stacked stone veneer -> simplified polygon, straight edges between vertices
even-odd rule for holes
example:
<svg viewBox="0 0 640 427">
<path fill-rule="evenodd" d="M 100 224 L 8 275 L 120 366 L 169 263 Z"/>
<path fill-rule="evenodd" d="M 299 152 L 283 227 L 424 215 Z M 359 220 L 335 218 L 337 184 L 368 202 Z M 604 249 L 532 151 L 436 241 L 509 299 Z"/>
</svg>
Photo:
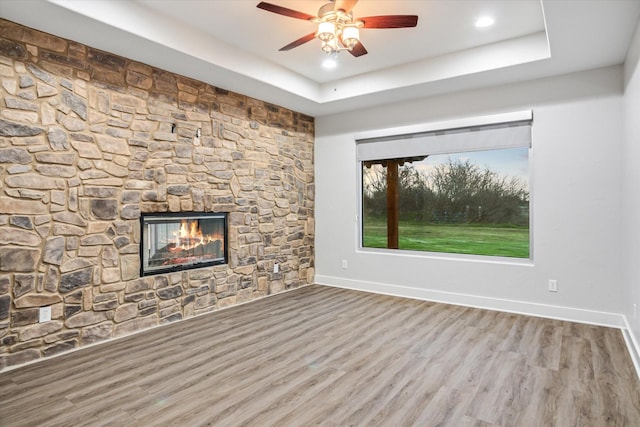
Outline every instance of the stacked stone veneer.
<svg viewBox="0 0 640 427">
<path fill-rule="evenodd" d="M 313 281 L 314 184 L 313 171 L 314 120 L 307 116 L 6 21 L 0 20 L 0 228 L 0 369 L 98 341 L 233 305 Z M 139 277 L 140 212 L 179 212 L 229 212 L 229 264 L 175 273 Z M 39 324 L 39 308 L 51 306 L 52 321 Z M 281 271 L 272 273 L 276 261 Z"/>
</svg>

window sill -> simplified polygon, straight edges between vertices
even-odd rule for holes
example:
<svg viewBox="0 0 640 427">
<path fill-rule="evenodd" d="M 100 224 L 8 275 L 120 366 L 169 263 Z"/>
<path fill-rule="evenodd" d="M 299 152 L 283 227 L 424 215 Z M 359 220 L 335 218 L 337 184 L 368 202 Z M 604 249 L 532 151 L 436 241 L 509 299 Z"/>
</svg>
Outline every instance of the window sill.
<svg viewBox="0 0 640 427">
<path fill-rule="evenodd" d="M 465 262 L 506 265 L 528 267 L 534 267 L 534 262 L 532 258 L 515 258 L 494 256 L 476 255 L 448 253 L 414 251 L 397 249 L 367 248 L 359 247 L 355 252 L 362 254 L 373 254 L 398 257 L 413 258 L 448 261 L 461 262 Z"/>
</svg>

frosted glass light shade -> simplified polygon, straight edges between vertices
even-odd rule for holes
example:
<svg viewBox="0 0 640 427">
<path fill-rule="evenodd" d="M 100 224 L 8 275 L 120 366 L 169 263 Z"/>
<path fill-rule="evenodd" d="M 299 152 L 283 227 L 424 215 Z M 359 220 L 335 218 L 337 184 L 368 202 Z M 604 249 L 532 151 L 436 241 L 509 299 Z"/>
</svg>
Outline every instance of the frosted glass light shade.
<svg viewBox="0 0 640 427">
<path fill-rule="evenodd" d="M 342 40 L 345 46 L 349 48 L 353 48 L 357 44 L 359 40 L 359 32 L 358 28 L 354 27 L 345 27 L 342 32 Z"/>
<path fill-rule="evenodd" d="M 330 40 L 325 42 L 322 42 L 322 51 L 328 54 L 330 54 L 338 50 L 337 39 L 334 38 Z"/>
<path fill-rule="evenodd" d="M 330 22 L 321 22 L 318 27 L 317 37 L 322 41 L 327 42 L 335 37 L 335 27 L 334 23 Z"/>
</svg>

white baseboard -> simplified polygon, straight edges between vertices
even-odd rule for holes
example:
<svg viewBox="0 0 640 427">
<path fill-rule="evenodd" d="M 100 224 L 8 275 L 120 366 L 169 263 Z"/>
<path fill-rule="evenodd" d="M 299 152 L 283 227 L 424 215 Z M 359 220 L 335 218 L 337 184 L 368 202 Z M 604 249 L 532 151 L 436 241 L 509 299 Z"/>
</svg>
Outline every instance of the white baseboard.
<svg viewBox="0 0 640 427">
<path fill-rule="evenodd" d="M 640 379 L 640 344 L 632 332 L 626 316 L 624 316 L 625 327 L 622 330 L 623 335 L 629 352 L 638 376 Z"/>
<path fill-rule="evenodd" d="M 370 282 L 316 274 L 314 283 L 330 286 L 376 293 L 422 300 L 445 303 L 541 317 L 612 327 L 623 329 L 627 327 L 625 316 L 620 314 L 581 309 L 575 308 L 488 297 L 408 287 L 382 283 Z"/>
</svg>

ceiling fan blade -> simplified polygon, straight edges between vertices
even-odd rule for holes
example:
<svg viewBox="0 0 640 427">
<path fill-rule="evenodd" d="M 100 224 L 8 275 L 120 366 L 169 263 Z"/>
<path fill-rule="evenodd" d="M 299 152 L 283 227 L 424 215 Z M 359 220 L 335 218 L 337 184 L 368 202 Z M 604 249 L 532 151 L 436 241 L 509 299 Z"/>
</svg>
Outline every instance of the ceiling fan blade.
<svg viewBox="0 0 640 427">
<path fill-rule="evenodd" d="M 362 43 L 358 42 L 349 52 L 355 57 L 363 56 L 364 55 L 368 53 L 366 49 Z"/>
<path fill-rule="evenodd" d="M 265 2 L 260 2 L 257 6 L 258 8 L 274 13 L 294 18 L 305 20 L 311 20 L 317 18 L 312 15 L 290 9 L 280 6 Z"/>
<path fill-rule="evenodd" d="M 279 49 L 279 51 L 287 51 L 299 46 L 312 40 L 315 38 L 315 32 L 304 36 Z"/>
<path fill-rule="evenodd" d="M 334 11 L 341 10 L 345 12 L 343 13 L 349 14 L 357 2 L 359 0 L 334 0 Z"/>
<path fill-rule="evenodd" d="M 357 18 L 364 23 L 364 28 L 372 29 L 399 28 L 417 27 L 418 15 L 385 15 L 381 16 L 374 16 L 362 18 Z"/>
</svg>

